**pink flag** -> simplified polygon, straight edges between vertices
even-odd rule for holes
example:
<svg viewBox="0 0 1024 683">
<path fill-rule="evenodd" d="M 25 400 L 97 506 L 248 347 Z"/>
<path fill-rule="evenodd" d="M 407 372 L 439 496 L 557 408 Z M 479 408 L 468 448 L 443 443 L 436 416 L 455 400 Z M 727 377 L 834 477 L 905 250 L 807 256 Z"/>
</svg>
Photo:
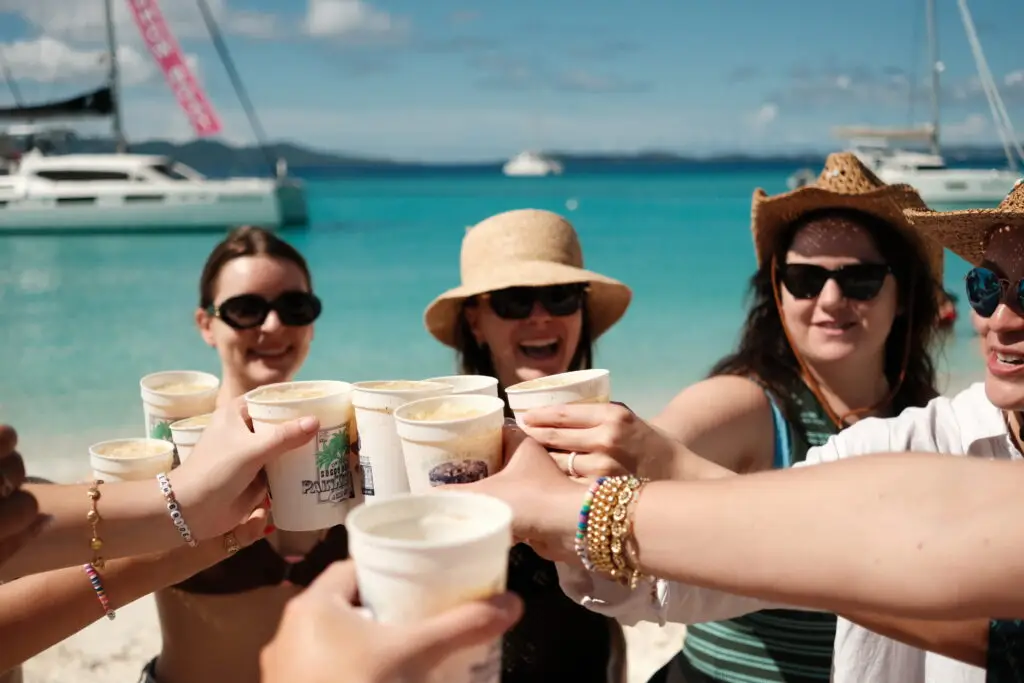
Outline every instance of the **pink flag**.
<svg viewBox="0 0 1024 683">
<path fill-rule="evenodd" d="M 188 67 L 178 43 L 171 32 L 158 5 L 158 0 L 127 0 L 140 32 L 151 54 L 163 72 L 179 104 L 187 116 L 197 136 L 202 137 L 214 135 L 221 131 L 221 122 L 213 107 Z"/>
</svg>

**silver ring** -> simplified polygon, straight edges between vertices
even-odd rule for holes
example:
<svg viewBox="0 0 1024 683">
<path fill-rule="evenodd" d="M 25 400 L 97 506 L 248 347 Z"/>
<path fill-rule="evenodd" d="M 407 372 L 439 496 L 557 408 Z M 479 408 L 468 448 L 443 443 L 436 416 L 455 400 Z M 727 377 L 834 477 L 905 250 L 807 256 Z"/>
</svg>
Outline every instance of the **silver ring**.
<svg viewBox="0 0 1024 683">
<path fill-rule="evenodd" d="M 567 467 L 569 476 L 576 478 L 580 476 L 577 472 L 574 467 L 574 461 L 578 454 L 574 451 L 569 454 L 568 458 Z"/>
</svg>

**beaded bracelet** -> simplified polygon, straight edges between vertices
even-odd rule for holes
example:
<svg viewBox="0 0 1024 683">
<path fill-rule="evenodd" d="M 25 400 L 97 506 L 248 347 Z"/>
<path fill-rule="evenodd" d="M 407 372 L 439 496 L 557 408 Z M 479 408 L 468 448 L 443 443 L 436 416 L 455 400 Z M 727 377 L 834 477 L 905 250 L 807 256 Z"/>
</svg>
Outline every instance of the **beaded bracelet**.
<svg viewBox="0 0 1024 683">
<path fill-rule="evenodd" d="M 184 518 L 175 496 L 169 479 L 165 473 L 159 473 L 157 477 L 161 492 L 166 502 L 167 509 L 174 524 L 185 543 L 190 547 L 197 547 L 198 541 L 194 538 L 190 529 Z"/>
<path fill-rule="evenodd" d="M 116 616 L 116 612 L 112 609 L 108 598 L 103 587 L 102 581 L 98 573 L 92 564 L 88 563 L 83 565 L 83 569 L 86 574 L 103 610 L 105 615 L 109 620 L 113 620 Z"/>
<path fill-rule="evenodd" d="M 631 476 L 621 476 L 606 479 L 598 485 L 593 495 L 594 501 L 586 522 L 586 552 L 595 571 L 605 574 L 623 585 L 635 588 L 642 575 L 639 569 L 639 552 L 633 537 L 633 524 L 629 514 L 631 501 L 636 500 L 647 481 Z"/>
<path fill-rule="evenodd" d="M 103 546 L 103 541 L 98 532 L 99 523 L 103 520 L 98 511 L 98 501 L 101 497 L 99 486 L 104 483 L 103 480 L 95 480 L 92 485 L 87 491 L 87 495 L 90 500 L 90 509 L 87 513 L 87 520 L 90 525 L 91 529 L 90 547 L 93 552 L 93 557 L 91 565 L 101 570 L 105 565 L 105 559 L 99 554 Z"/>
<path fill-rule="evenodd" d="M 591 483 L 584 498 L 578 518 L 578 524 L 574 544 L 575 552 L 582 562 L 587 571 L 593 571 L 594 567 L 587 552 L 586 534 L 589 517 L 595 493 L 601 485 L 608 478 L 603 476 Z"/>
</svg>

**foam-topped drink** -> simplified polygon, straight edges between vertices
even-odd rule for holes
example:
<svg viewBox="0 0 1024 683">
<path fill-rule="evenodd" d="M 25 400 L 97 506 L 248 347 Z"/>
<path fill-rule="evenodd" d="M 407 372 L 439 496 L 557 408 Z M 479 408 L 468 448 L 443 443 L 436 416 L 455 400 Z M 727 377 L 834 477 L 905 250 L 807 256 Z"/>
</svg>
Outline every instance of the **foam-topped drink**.
<svg viewBox="0 0 1024 683">
<path fill-rule="evenodd" d="M 495 397 L 469 394 L 465 395 L 449 395 L 418 400 L 404 405 L 395 411 L 396 430 L 400 438 L 410 490 L 414 493 L 423 493 L 438 485 L 468 483 L 493 475 L 500 469 L 502 461 L 502 428 L 504 420 L 504 401 Z"/>
<path fill-rule="evenodd" d="M 170 471 L 174 463 L 174 444 L 161 439 L 139 438 L 104 440 L 89 447 L 90 463 L 94 478 L 107 482 L 145 480 Z"/>
<path fill-rule="evenodd" d="M 430 378 L 424 381 L 448 383 L 453 387 L 452 395 L 471 394 L 498 397 L 497 378 L 485 375 L 452 375 L 440 377 Z"/>
<path fill-rule="evenodd" d="M 303 446 L 288 452 L 269 463 L 266 470 L 272 501 L 272 512 L 275 526 L 286 531 L 306 531 L 324 529 L 343 523 L 349 511 L 360 499 L 349 460 L 352 438 L 352 384 L 325 380 L 288 382 L 268 385 L 246 393 L 245 398 L 256 433 L 270 425 L 309 416 L 318 417 L 320 428 L 315 438 Z"/>
<path fill-rule="evenodd" d="M 406 494 L 359 507 L 350 513 L 348 523 L 350 553 L 355 562 L 360 599 L 376 620 L 385 623 L 413 622 L 436 615 L 464 603 L 502 593 L 506 588 L 508 556 L 512 541 L 511 529 L 512 511 L 504 502 L 489 496 L 463 492 L 440 491 L 429 494 Z M 425 677 L 429 683 L 496 683 L 500 680 L 501 637 L 490 643 L 452 654 Z"/>
<path fill-rule="evenodd" d="M 216 376 L 208 373 L 195 371 L 165 371 L 146 375 L 140 380 L 140 384 L 144 413 L 146 436 L 172 441 L 170 424 L 187 418 L 212 412 L 215 408 L 220 381 Z"/>
<path fill-rule="evenodd" d="M 610 401 L 611 388 L 610 383 L 610 371 L 603 369 L 591 369 L 562 373 L 519 383 L 506 388 L 509 406 L 512 410 L 518 423 L 522 426 L 522 414 L 529 410 L 545 406 L 580 403 L 606 403 Z"/>
<path fill-rule="evenodd" d="M 354 383 L 353 403 L 358 435 L 357 447 L 359 455 L 359 465 L 362 476 L 362 492 L 367 499 L 380 499 L 410 491 L 401 442 L 395 427 L 394 411 L 409 402 L 420 399 L 450 394 L 453 388 L 449 383 L 405 380 L 361 381 Z"/>
<path fill-rule="evenodd" d="M 212 417 L 212 412 L 178 421 L 169 425 L 173 443 L 177 452 L 179 463 L 184 463 L 191 453 L 195 445 L 199 440 Z"/>
</svg>

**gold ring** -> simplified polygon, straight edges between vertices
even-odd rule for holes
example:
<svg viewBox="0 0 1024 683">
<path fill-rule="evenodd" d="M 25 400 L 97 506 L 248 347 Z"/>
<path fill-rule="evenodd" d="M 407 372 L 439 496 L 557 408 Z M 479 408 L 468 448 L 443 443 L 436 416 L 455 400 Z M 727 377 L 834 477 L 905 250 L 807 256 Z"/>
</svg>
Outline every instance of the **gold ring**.
<svg viewBox="0 0 1024 683">
<path fill-rule="evenodd" d="M 238 552 L 241 548 L 234 533 L 231 530 L 223 535 L 223 547 L 229 556 Z"/>
</svg>

